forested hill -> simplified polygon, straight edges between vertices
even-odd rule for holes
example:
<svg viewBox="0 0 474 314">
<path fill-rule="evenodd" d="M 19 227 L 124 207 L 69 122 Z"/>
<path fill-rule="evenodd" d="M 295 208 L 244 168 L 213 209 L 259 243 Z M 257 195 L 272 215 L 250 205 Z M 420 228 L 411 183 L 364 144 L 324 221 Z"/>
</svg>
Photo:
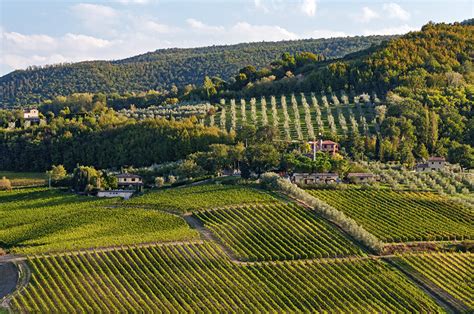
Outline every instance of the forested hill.
<svg viewBox="0 0 474 314">
<path fill-rule="evenodd" d="M 251 43 L 232 45 L 185 49 L 163 49 L 122 60 L 112 61 L 95 61 L 58 65 L 14 71 L 0 78 L 0 105 L 4 106 L 37 103 L 42 100 L 51 98 L 58 95 L 68 95 L 75 92 L 84 92 L 121 93 L 146 91 L 152 89 L 170 88 L 174 84 L 178 86 L 189 84 L 201 84 L 205 76 L 217 76 L 225 79 L 229 78 L 242 67 L 250 64 L 257 67 L 265 66 L 285 52 L 293 53 L 305 51 L 321 54 L 328 58 L 337 58 L 378 44 L 390 38 L 390 36 L 355 37 L 324 39 L 314 39 L 291 41 Z"/>
</svg>

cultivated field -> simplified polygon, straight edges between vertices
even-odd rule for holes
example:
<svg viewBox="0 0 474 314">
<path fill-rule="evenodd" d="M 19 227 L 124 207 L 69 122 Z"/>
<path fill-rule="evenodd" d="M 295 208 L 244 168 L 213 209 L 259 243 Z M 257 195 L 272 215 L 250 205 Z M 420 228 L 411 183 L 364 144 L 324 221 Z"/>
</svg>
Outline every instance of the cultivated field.
<svg viewBox="0 0 474 314">
<path fill-rule="evenodd" d="M 225 109 L 218 112 L 213 116 L 206 118 L 205 124 L 227 130 L 237 129 L 244 124 L 249 124 L 257 126 L 270 125 L 280 130 L 280 139 L 295 140 L 312 139 L 320 133 L 328 135 L 345 135 L 356 130 L 361 134 L 369 134 L 375 132 L 376 127 L 374 106 L 371 102 L 356 103 L 344 95 L 323 96 L 314 94 L 301 95 L 299 94 L 274 97 L 265 97 L 254 99 L 221 100 L 221 106 Z"/>
<path fill-rule="evenodd" d="M 437 312 L 441 310 L 431 299 L 390 266 L 378 260 L 367 260 L 328 262 L 283 262 L 275 264 L 265 263 L 244 266 L 233 264 L 216 245 L 209 243 L 127 249 L 104 252 L 90 252 L 74 255 L 31 258 L 28 263 L 33 271 L 31 281 L 22 294 L 16 296 L 11 303 L 13 310 L 20 312 L 119 312 L 124 311 L 169 312 L 307 312 Z"/>
<path fill-rule="evenodd" d="M 133 244 L 146 242 L 167 241 L 177 241 L 198 238 L 198 233 L 194 230 L 190 229 L 183 219 L 164 212 L 143 209 L 112 207 L 113 201 L 87 197 L 83 197 L 57 190 L 49 190 L 41 188 L 29 189 L 15 190 L 11 192 L 0 192 L 0 246 L 12 252 L 25 254 L 62 250 L 73 250 L 83 248 Z"/>
<path fill-rule="evenodd" d="M 399 192 L 387 190 L 362 190 L 350 189 L 348 190 L 307 190 L 307 192 L 348 215 L 359 223 L 367 230 L 385 242 L 427 241 L 432 240 L 458 240 L 474 238 L 474 214 L 471 209 L 446 197 L 432 193 L 418 192 Z"/>
<path fill-rule="evenodd" d="M 416 254 L 399 256 L 398 260 L 404 267 L 421 275 L 422 280 L 426 281 L 430 285 L 435 285 L 440 288 L 453 297 L 462 302 L 467 308 L 474 309 L 474 255 L 471 253 L 426 253 L 424 254 Z"/>
<path fill-rule="evenodd" d="M 221 241 L 224 245 L 228 246 L 239 259 L 252 261 L 273 260 L 302 259 L 328 257 L 337 257 L 362 254 L 361 250 L 352 242 L 345 237 L 341 232 L 311 211 L 294 204 L 275 203 L 266 205 L 248 205 L 198 212 L 194 214 L 204 222 L 205 227 L 210 229 Z"/>
<path fill-rule="evenodd" d="M 130 206 L 137 205 L 182 213 L 225 206 L 274 202 L 278 200 L 268 192 L 247 186 L 235 185 L 207 184 L 188 187 L 176 188 L 165 190 L 149 192 L 142 196 L 130 199 L 129 201 L 124 202 L 124 205 Z"/>
</svg>

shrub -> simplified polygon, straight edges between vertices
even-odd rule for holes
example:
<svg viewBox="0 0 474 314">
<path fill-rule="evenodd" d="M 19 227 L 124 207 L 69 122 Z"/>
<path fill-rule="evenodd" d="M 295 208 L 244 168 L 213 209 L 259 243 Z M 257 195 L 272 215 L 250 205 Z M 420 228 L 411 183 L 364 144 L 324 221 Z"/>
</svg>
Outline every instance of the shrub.
<svg viewBox="0 0 474 314">
<path fill-rule="evenodd" d="M 163 177 L 156 177 L 155 180 L 155 185 L 158 189 L 159 188 L 163 187 L 165 181 Z"/>
<path fill-rule="evenodd" d="M 3 177 L 0 181 L 0 191 L 3 190 L 10 191 L 12 189 L 11 185 L 11 181 L 5 177 Z"/>
</svg>

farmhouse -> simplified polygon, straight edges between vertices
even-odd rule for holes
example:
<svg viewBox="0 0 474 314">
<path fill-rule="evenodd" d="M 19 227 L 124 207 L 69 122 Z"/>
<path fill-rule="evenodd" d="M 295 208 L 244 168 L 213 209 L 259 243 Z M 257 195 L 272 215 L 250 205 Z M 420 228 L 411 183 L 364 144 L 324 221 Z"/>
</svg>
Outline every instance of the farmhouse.
<svg viewBox="0 0 474 314">
<path fill-rule="evenodd" d="M 123 173 L 116 176 L 118 180 L 118 187 L 121 188 L 127 188 L 132 190 L 141 191 L 143 188 L 143 182 L 141 177 L 137 175 L 133 174 L 125 173 Z"/>
<path fill-rule="evenodd" d="M 30 109 L 25 109 L 23 113 L 23 117 L 25 120 L 34 121 L 36 122 L 37 120 L 39 123 L 39 113 L 38 109 L 34 108 Z"/>
<path fill-rule="evenodd" d="M 324 140 L 324 142 L 321 138 L 320 140 L 316 142 L 314 141 L 310 141 L 309 143 L 311 147 L 311 151 L 315 152 L 319 151 L 331 154 L 332 155 L 336 154 L 339 150 L 339 144 L 330 140 Z"/>
<path fill-rule="evenodd" d="M 103 191 L 98 191 L 97 193 L 97 197 L 105 197 L 107 198 L 120 197 L 126 200 L 128 200 L 135 192 L 135 190 L 105 190 Z"/>
<path fill-rule="evenodd" d="M 340 181 L 339 176 L 335 173 L 294 173 L 291 179 L 291 181 L 297 184 L 302 185 L 325 184 L 332 183 L 336 183 Z"/>
<path fill-rule="evenodd" d="M 443 157 L 430 157 L 427 161 L 426 163 L 421 163 L 417 164 L 415 168 L 416 172 L 424 172 L 443 169 L 445 164 L 445 158 Z"/>
<path fill-rule="evenodd" d="M 374 174 L 370 173 L 349 173 L 347 176 L 348 181 L 352 183 L 370 183 L 376 181 L 377 177 Z"/>
</svg>

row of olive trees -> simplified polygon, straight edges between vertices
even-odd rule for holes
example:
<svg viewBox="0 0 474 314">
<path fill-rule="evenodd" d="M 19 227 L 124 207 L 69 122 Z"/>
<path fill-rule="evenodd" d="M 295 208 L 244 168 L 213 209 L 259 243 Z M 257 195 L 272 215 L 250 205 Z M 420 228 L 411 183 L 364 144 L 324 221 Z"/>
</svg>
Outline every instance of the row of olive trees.
<svg viewBox="0 0 474 314">
<path fill-rule="evenodd" d="M 354 238 L 375 251 L 378 252 L 382 251 L 384 246 L 381 241 L 358 224 L 355 220 L 347 216 L 342 212 L 322 201 L 312 196 L 287 180 L 280 178 L 276 173 L 264 173 L 261 178 L 261 183 L 268 188 L 281 191 L 286 194 L 306 204 L 318 212 L 324 217 L 337 225 Z"/>
<path fill-rule="evenodd" d="M 303 135 L 301 126 L 301 122 L 300 117 L 298 105 L 296 98 L 294 94 L 292 94 L 291 97 L 291 101 L 292 107 L 294 114 L 294 123 L 297 134 L 298 140 L 303 140 Z"/>
<path fill-rule="evenodd" d="M 284 129 L 286 140 L 291 140 L 290 125 L 290 117 L 289 117 L 287 105 L 286 98 L 285 96 L 281 96 L 281 103 L 284 119 L 283 127 Z"/>
<path fill-rule="evenodd" d="M 308 137 L 309 139 L 313 139 L 315 138 L 315 134 L 313 125 L 311 117 L 311 112 L 310 107 L 303 93 L 301 93 L 301 101 L 304 109 L 305 115 L 305 121 L 307 128 L 308 133 Z"/>
</svg>

